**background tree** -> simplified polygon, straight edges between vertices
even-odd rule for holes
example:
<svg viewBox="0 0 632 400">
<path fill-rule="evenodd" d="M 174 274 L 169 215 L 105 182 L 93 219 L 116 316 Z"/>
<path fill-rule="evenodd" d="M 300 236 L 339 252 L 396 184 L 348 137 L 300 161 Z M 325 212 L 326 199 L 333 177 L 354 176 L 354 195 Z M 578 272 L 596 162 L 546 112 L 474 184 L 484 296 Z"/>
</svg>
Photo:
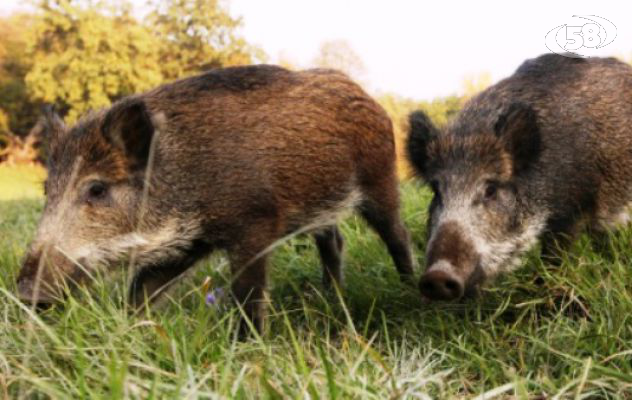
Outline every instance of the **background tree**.
<svg viewBox="0 0 632 400">
<path fill-rule="evenodd" d="M 6 136 L 11 133 L 22 137 L 27 135 L 37 118 L 39 105 L 29 98 L 26 85 L 24 79 L 32 64 L 26 52 L 26 48 L 31 31 L 33 18 L 29 15 L 19 14 L 0 19 L 0 135 Z"/>
<path fill-rule="evenodd" d="M 9 120 L 7 115 L 1 108 L 0 111 L 0 136 L 5 135 L 10 132 L 9 131 Z"/>
<path fill-rule="evenodd" d="M 357 81 L 362 81 L 366 72 L 365 66 L 360 56 L 356 53 L 348 42 L 344 40 L 334 40 L 325 42 L 321 45 L 318 53 L 313 62 L 314 66 L 325 68 L 331 68 L 339 70 L 345 73 Z"/>
<path fill-rule="evenodd" d="M 68 123 L 72 123 L 88 110 L 106 107 L 123 96 L 144 91 L 164 82 L 214 67 L 255 62 L 265 58 L 262 51 L 249 45 L 237 32 L 242 21 L 231 17 L 217 0 L 150 0 L 147 18 L 141 23 L 132 15 L 132 7 L 128 0 L 37 0 L 34 13 L 0 19 L 0 136 L 0 149 L 23 143 L 39 117 L 42 103 L 53 103 Z M 22 138 L 18 141 L 11 132 L 15 133 Z"/>
<path fill-rule="evenodd" d="M 477 74 L 469 75 L 464 78 L 462 84 L 462 96 L 464 102 L 468 100 L 475 95 L 484 90 L 492 84 L 492 78 L 490 73 L 486 72 L 484 72 Z"/>
<path fill-rule="evenodd" d="M 88 110 L 108 106 L 111 101 L 122 96 L 146 90 L 160 83 L 163 79 L 158 57 L 159 40 L 130 15 L 128 4 L 124 2 L 108 5 L 96 1 L 78 2 L 70 0 L 43 0 L 38 4 L 41 14 L 34 30 L 34 38 L 29 48 L 29 55 L 34 65 L 26 76 L 26 83 L 34 100 L 56 104 L 63 111 L 67 111 L 67 121 L 72 122 Z"/>
<path fill-rule="evenodd" d="M 422 110 L 424 110 L 435 124 L 439 127 L 443 127 L 448 124 L 451 119 L 455 116 L 462 107 L 464 102 L 463 97 L 452 95 L 453 96 L 441 97 L 428 101 L 421 101 L 417 102 L 417 107 Z"/>
<path fill-rule="evenodd" d="M 213 68 L 232 65 L 247 64 L 262 60 L 266 57 L 261 50 L 248 44 L 237 32 L 241 24 L 241 19 L 232 17 L 224 7 L 216 0 L 152 0 L 149 5 L 153 10 L 147 17 L 148 26 L 153 30 L 155 36 L 160 38 L 161 45 L 159 57 L 163 76 L 169 80 L 196 73 Z"/>
<path fill-rule="evenodd" d="M 422 110 L 427 113 L 433 122 L 439 127 L 445 126 L 449 121 L 460 109 L 462 105 L 462 99 L 457 96 L 450 96 L 429 101 L 417 101 L 400 97 L 392 94 L 387 94 L 377 97 L 378 101 L 389 115 L 393 123 L 394 133 L 396 146 L 398 175 L 404 180 L 412 176 L 412 169 L 407 160 L 405 147 L 409 129 L 408 118 L 409 114 L 416 110 Z"/>
<path fill-rule="evenodd" d="M 9 119 L 6 113 L 0 108 L 0 159 L 3 153 L 2 149 L 7 148 L 10 142 L 11 134 L 9 130 Z"/>
<path fill-rule="evenodd" d="M 276 58 L 276 64 L 286 69 L 295 71 L 301 69 L 300 64 L 293 58 L 291 54 L 285 51 L 280 51 Z"/>
<path fill-rule="evenodd" d="M 37 152 L 36 148 L 37 138 L 28 134 L 38 117 L 38 104 L 32 101 L 29 97 L 24 80 L 25 76 L 32 65 L 25 50 L 32 27 L 32 18 L 24 13 L 0 19 L 0 161 L 11 163 L 31 162 L 37 158 Z"/>
</svg>

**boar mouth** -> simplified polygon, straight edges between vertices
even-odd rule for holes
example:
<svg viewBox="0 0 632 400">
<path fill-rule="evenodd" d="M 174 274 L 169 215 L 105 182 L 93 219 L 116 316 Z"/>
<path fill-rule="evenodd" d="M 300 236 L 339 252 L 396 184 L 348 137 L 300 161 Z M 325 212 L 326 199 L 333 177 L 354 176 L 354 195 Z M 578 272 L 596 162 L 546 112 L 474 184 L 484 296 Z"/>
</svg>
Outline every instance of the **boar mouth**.
<svg viewBox="0 0 632 400">
<path fill-rule="evenodd" d="M 45 309 L 55 304 L 65 301 L 68 294 L 79 286 L 89 275 L 84 267 L 79 267 L 82 260 L 72 263 L 77 268 L 69 273 L 64 273 L 58 272 L 62 269 L 51 269 L 40 257 L 27 257 L 23 265 L 22 270 L 17 279 L 17 297 L 24 303 L 32 305 L 40 309 Z M 66 263 L 70 261 L 69 259 L 64 259 Z"/>
<path fill-rule="evenodd" d="M 465 284 L 465 288 L 463 297 L 467 299 L 472 299 L 476 298 L 480 294 L 481 288 L 486 279 L 486 275 L 483 267 L 480 261 L 479 261 L 470 275 L 467 279 Z"/>
<path fill-rule="evenodd" d="M 55 295 L 41 285 L 37 286 L 34 280 L 26 278 L 18 279 L 17 288 L 18 299 L 27 304 L 34 306 L 38 309 L 44 310 L 61 301 L 59 295 Z"/>
</svg>

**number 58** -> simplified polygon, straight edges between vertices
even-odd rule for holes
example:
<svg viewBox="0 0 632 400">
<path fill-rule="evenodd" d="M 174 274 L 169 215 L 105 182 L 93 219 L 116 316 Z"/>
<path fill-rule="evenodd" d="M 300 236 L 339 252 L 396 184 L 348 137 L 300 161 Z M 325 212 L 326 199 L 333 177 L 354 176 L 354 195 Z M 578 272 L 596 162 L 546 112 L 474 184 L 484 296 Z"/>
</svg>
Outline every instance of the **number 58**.
<svg viewBox="0 0 632 400">
<path fill-rule="evenodd" d="M 582 47 L 593 48 L 598 47 L 602 40 L 600 34 L 600 25 L 593 23 L 587 23 L 582 26 L 566 26 L 566 43 L 563 49 L 571 51 L 577 50 Z"/>
</svg>

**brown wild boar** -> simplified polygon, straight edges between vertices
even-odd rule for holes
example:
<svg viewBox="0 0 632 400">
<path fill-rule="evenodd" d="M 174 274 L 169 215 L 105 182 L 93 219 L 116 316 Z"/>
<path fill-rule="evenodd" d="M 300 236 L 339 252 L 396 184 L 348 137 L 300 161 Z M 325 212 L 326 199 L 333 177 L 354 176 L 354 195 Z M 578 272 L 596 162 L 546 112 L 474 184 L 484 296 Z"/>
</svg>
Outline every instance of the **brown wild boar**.
<svg viewBox="0 0 632 400">
<path fill-rule="evenodd" d="M 69 128 L 54 114 L 45 118 L 50 144 L 45 208 L 17 281 L 21 299 L 47 304 L 58 298 L 62 286 L 88 283 L 91 271 L 133 266 L 130 300 L 135 307 L 145 303 L 200 259 L 217 249 L 227 250 L 233 274 L 232 292 L 260 330 L 268 251 L 281 237 L 298 232 L 312 231 L 324 266 L 324 282 L 341 281 L 341 254 L 343 239 L 335 224 L 340 213 L 355 207 L 385 242 L 400 274 L 405 278 L 413 273 L 407 232 L 400 219 L 392 124 L 383 109 L 345 75 L 328 69 L 293 72 L 274 66 L 263 65 L 226 68 L 167 84 L 146 93 L 122 99 L 107 110 L 91 113 Z"/>
<path fill-rule="evenodd" d="M 512 76 L 489 88 L 473 98 L 443 132 L 439 132 L 421 111 L 410 116 L 409 156 L 417 171 L 435 192 L 429 212 L 426 260 L 427 268 L 420 282 L 420 290 L 427 298 L 451 300 L 473 292 L 487 279 L 518 266 L 522 255 L 541 238 L 544 256 L 555 258 L 557 251 L 568 245 L 583 228 L 599 232 L 629 223 L 632 210 L 632 67 L 614 59 L 578 59 L 549 54 L 524 62 Z"/>
</svg>

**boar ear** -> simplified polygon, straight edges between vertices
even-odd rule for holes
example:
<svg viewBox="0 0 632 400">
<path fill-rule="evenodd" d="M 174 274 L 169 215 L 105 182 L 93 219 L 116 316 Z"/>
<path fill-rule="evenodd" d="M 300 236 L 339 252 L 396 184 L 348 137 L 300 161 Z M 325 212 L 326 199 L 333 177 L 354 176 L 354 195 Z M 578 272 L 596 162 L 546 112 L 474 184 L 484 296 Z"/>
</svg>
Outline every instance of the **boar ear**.
<svg viewBox="0 0 632 400">
<path fill-rule="evenodd" d="M 407 143 L 407 149 L 409 160 L 418 172 L 423 176 L 426 171 L 428 156 L 427 147 L 432 140 L 438 136 L 438 131 L 429 118 L 424 112 L 419 110 L 414 112 L 409 115 L 409 133 Z"/>
<path fill-rule="evenodd" d="M 42 116 L 28 134 L 31 135 L 38 140 L 39 140 L 42 145 L 43 153 L 40 155 L 46 160 L 53 150 L 52 150 L 57 144 L 66 131 L 66 127 L 61 117 L 57 113 L 52 105 L 46 105 L 42 107 Z"/>
<path fill-rule="evenodd" d="M 34 129 L 35 129 L 37 133 L 48 142 L 52 141 L 61 136 L 65 130 L 65 125 L 62 119 L 55 110 L 53 105 L 48 104 L 42 107 L 42 116 Z"/>
<path fill-rule="evenodd" d="M 108 142 L 121 149 L 127 157 L 131 170 L 139 170 L 144 169 L 147 165 L 151 145 L 155 130 L 151 116 L 144 102 L 140 99 L 136 99 L 132 98 L 116 103 L 106 114 L 103 120 L 102 128 L 102 132 Z"/>
<path fill-rule="evenodd" d="M 530 106 L 520 103 L 513 103 L 508 108 L 499 118 L 495 125 L 495 132 L 497 136 L 503 140 L 508 151 L 512 155 L 514 167 L 514 174 L 518 174 L 527 169 L 532 162 L 536 160 L 540 152 L 541 139 L 535 111 Z"/>
</svg>

